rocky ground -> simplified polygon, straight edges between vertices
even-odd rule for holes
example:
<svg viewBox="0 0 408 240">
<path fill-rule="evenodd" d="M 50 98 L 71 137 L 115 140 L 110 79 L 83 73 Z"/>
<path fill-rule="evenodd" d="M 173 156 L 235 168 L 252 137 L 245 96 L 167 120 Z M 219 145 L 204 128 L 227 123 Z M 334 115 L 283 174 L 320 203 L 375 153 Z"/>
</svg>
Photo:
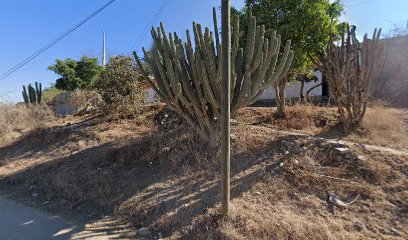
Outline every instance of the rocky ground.
<svg viewBox="0 0 408 240">
<path fill-rule="evenodd" d="M 370 118 L 361 132 L 352 135 L 344 136 L 336 125 L 336 111 L 332 108 L 308 106 L 295 106 L 288 109 L 288 118 L 284 120 L 273 118 L 273 108 L 247 108 L 242 110 L 232 122 L 232 208 L 229 218 L 222 218 L 218 215 L 219 173 L 219 163 L 215 160 L 208 159 L 206 144 L 191 132 L 174 113 L 160 106 L 152 106 L 138 119 L 115 121 L 96 115 L 74 116 L 55 120 L 51 125 L 26 132 L 0 146 L 0 191 L 47 210 L 79 215 L 98 226 L 112 230 L 125 226 L 134 230 L 130 237 L 181 239 L 406 239 L 408 226 L 408 152 L 407 135 L 397 135 L 407 130 L 402 117 L 407 113 L 401 110 L 385 109 L 388 121 Z M 102 224 L 106 218 L 114 220 L 114 224 Z M 402 128 L 397 131 L 390 130 L 390 124 Z M 374 121 L 377 125 L 375 129 L 370 129 Z M 372 109 L 371 116 L 379 115 Z M 392 116 L 397 123 L 389 120 Z"/>
</svg>

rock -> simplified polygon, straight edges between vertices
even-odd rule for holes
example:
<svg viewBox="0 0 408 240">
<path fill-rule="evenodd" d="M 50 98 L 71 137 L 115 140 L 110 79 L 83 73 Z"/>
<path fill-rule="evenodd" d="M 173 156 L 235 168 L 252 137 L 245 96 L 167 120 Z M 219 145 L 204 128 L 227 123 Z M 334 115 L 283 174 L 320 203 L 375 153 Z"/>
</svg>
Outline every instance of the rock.
<svg viewBox="0 0 408 240">
<path fill-rule="evenodd" d="M 341 155 L 336 155 L 335 157 L 335 161 L 338 162 L 343 162 L 344 157 Z"/>
<path fill-rule="evenodd" d="M 345 155 L 352 152 L 351 151 L 349 148 L 345 147 L 336 147 L 335 150 L 337 152 Z"/>
<path fill-rule="evenodd" d="M 362 231 L 365 227 L 364 223 L 360 221 L 356 221 L 355 223 L 354 221 L 353 228 L 358 231 Z"/>
<path fill-rule="evenodd" d="M 364 156 L 360 155 L 358 156 L 357 156 L 356 160 L 358 164 L 361 164 L 365 162 L 366 158 Z"/>
<path fill-rule="evenodd" d="M 351 151 L 349 152 L 347 152 L 344 157 L 346 157 L 344 158 L 349 160 L 353 158 L 353 155 Z"/>
<path fill-rule="evenodd" d="M 297 154 L 302 152 L 302 148 L 300 146 L 296 145 L 292 147 L 291 150 L 292 153 Z"/>
<path fill-rule="evenodd" d="M 39 194 L 35 192 L 30 195 L 35 198 L 38 196 L 38 195 Z"/>
<path fill-rule="evenodd" d="M 151 233 L 148 227 L 143 227 L 138 230 L 138 234 L 143 237 L 150 235 Z"/>
</svg>

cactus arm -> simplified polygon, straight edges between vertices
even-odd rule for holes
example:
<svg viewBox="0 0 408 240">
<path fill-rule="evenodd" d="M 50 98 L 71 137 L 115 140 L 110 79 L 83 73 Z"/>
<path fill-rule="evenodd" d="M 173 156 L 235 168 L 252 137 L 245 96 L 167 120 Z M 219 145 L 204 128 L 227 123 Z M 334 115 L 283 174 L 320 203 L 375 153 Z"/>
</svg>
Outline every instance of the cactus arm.
<svg viewBox="0 0 408 240">
<path fill-rule="evenodd" d="M 136 62 L 144 78 L 148 84 L 155 92 L 159 97 L 161 99 L 171 106 L 174 104 L 172 103 L 171 103 L 167 97 L 168 96 L 163 95 L 159 89 L 157 87 L 152 81 L 145 70 L 144 69 L 139 57 L 138 56 L 136 52 L 137 51 L 133 51 L 133 54 Z"/>
<path fill-rule="evenodd" d="M 234 92 L 232 98 L 232 106 L 236 105 L 237 101 L 238 101 L 239 95 L 241 91 L 242 84 L 243 78 L 243 73 L 242 69 L 244 69 L 243 64 L 244 59 L 243 52 L 244 52 L 242 48 L 239 48 L 237 56 L 237 71 L 236 82 Z"/>
<path fill-rule="evenodd" d="M 213 8 L 214 31 L 212 32 L 207 28 L 203 29 L 201 25 L 193 22 L 193 32 L 186 31 L 187 42 L 183 42 L 176 33 L 167 33 L 162 22 L 157 29 L 152 28 L 151 33 L 155 45 L 150 58 L 144 48 L 145 59 L 156 79 L 155 84 L 150 80 L 138 57 L 134 54 L 143 76 L 159 96 L 175 110 L 195 129 L 203 136 L 213 140 L 219 129 L 219 120 L 221 113 L 221 77 L 222 49 L 219 36 L 216 12 Z M 231 61 L 231 75 L 230 92 L 232 96 L 230 100 L 232 113 L 240 108 L 252 103 L 258 99 L 267 87 L 287 73 L 292 61 L 293 53 L 290 49 L 290 42 L 285 46 L 285 50 L 280 54 L 281 38 L 274 33 L 270 40 L 265 38 L 265 26 L 256 27 L 256 17 L 251 15 L 246 40 L 245 49 L 238 46 L 241 38 L 238 19 L 232 29 Z"/>
<path fill-rule="evenodd" d="M 23 97 L 25 103 L 27 104 L 31 103 L 29 101 L 29 99 L 26 87 L 23 85 L 23 89 L 22 93 Z"/>
<path fill-rule="evenodd" d="M 213 7 L 213 17 L 214 29 L 216 44 L 217 47 L 220 43 L 219 36 L 218 26 L 217 19 L 216 9 L 217 8 Z M 218 54 L 219 55 L 220 55 L 219 51 Z"/>
<path fill-rule="evenodd" d="M 250 65 L 252 61 L 253 53 L 255 45 L 256 29 L 256 21 L 255 17 L 252 16 L 252 12 L 250 15 L 250 20 L 248 28 L 247 39 L 247 43 L 245 51 L 245 60 L 244 65 Z"/>
<path fill-rule="evenodd" d="M 280 62 L 278 66 L 268 82 L 273 84 L 280 78 L 281 74 L 283 71 L 291 51 L 290 48 L 290 41 L 289 39 L 286 43 L 284 50 L 284 52 L 280 60 Z"/>
</svg>

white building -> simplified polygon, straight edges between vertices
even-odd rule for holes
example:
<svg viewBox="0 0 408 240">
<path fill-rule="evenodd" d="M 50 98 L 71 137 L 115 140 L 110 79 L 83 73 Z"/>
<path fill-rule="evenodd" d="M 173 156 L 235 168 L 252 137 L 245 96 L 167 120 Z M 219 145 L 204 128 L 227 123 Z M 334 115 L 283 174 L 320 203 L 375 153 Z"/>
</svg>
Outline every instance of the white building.
<svg viewBox="0 0 408 240">
<path fill-rule="evenodd" d="M 286 97 L 289 98 L 298 98 L 300 97 L 300 93 L 301 83 L 299 82 L 289 82 L 287 87 L 286 90 Z M 316 71 L 314 75 L 318 78 L 318 81 L 314 82 L 306 82 L 304 85 L 304 95 L 311 88 L 321 83 L 322 79 L 322 75 L 320 71 Z M 273 86 L 272 86 L 267 89 L 261 97 L 260 100 L 271 100 L 275 99 L 275 92 Z M 310 92 L 309 96 L 322 96 L 322 86 L 319 86 L 314 89 Z"/>
<path fill-rule="evenodd" d="M 289 84 L 288 82 L 288 87 L 286 89 L 286 98 L 299 98 L 300 96 L 300 91 L 301 83 L 299 82 L 290 82 Z M 263 94 L 260 99 L 260 101 L 264 101 L 273 100 L 275 99 L 275 92 L 273 86 L 267 88 Z M 315 75 L 318 79 L 318 81 L 314 82 L 308 82 L 304 84 L 304 95 L 311 88 L 321 83 L 322 79 L 322 74 L 318 70 L 315 74 Z M 158 98 L 156 94 L 152 88 L 149 88 L 145 90 L 145 102 L 148 103 L 154 102 L 158 100 Z M 318 96 L 322 96 L 322 86 L 319 86 L 314 89 L 309 93 L 309 97 Z"/>
</svg>

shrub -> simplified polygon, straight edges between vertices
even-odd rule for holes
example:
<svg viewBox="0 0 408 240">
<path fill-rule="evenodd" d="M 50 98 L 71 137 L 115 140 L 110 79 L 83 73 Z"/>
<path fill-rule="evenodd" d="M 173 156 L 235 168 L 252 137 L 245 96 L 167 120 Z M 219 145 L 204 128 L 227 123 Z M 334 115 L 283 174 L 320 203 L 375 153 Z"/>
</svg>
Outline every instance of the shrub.
<svg viewBox="0 0 408 240">
<path fill-rule="evenodd" d="M 143 103 L 143 95 L 142 86 L 139 80 L 141 79 L 141 75 L 138 71 L 133 59 L 133 58 L 121 55 L 117 56 L 111 57 L 105 67 L 105 69 L 96 85 L 97 92 L 101 95 L 103 101 L 102 108 L 105 112 L 115 115 L 118 117 L 128 117 L 135 116 Z"/>
</svg>

